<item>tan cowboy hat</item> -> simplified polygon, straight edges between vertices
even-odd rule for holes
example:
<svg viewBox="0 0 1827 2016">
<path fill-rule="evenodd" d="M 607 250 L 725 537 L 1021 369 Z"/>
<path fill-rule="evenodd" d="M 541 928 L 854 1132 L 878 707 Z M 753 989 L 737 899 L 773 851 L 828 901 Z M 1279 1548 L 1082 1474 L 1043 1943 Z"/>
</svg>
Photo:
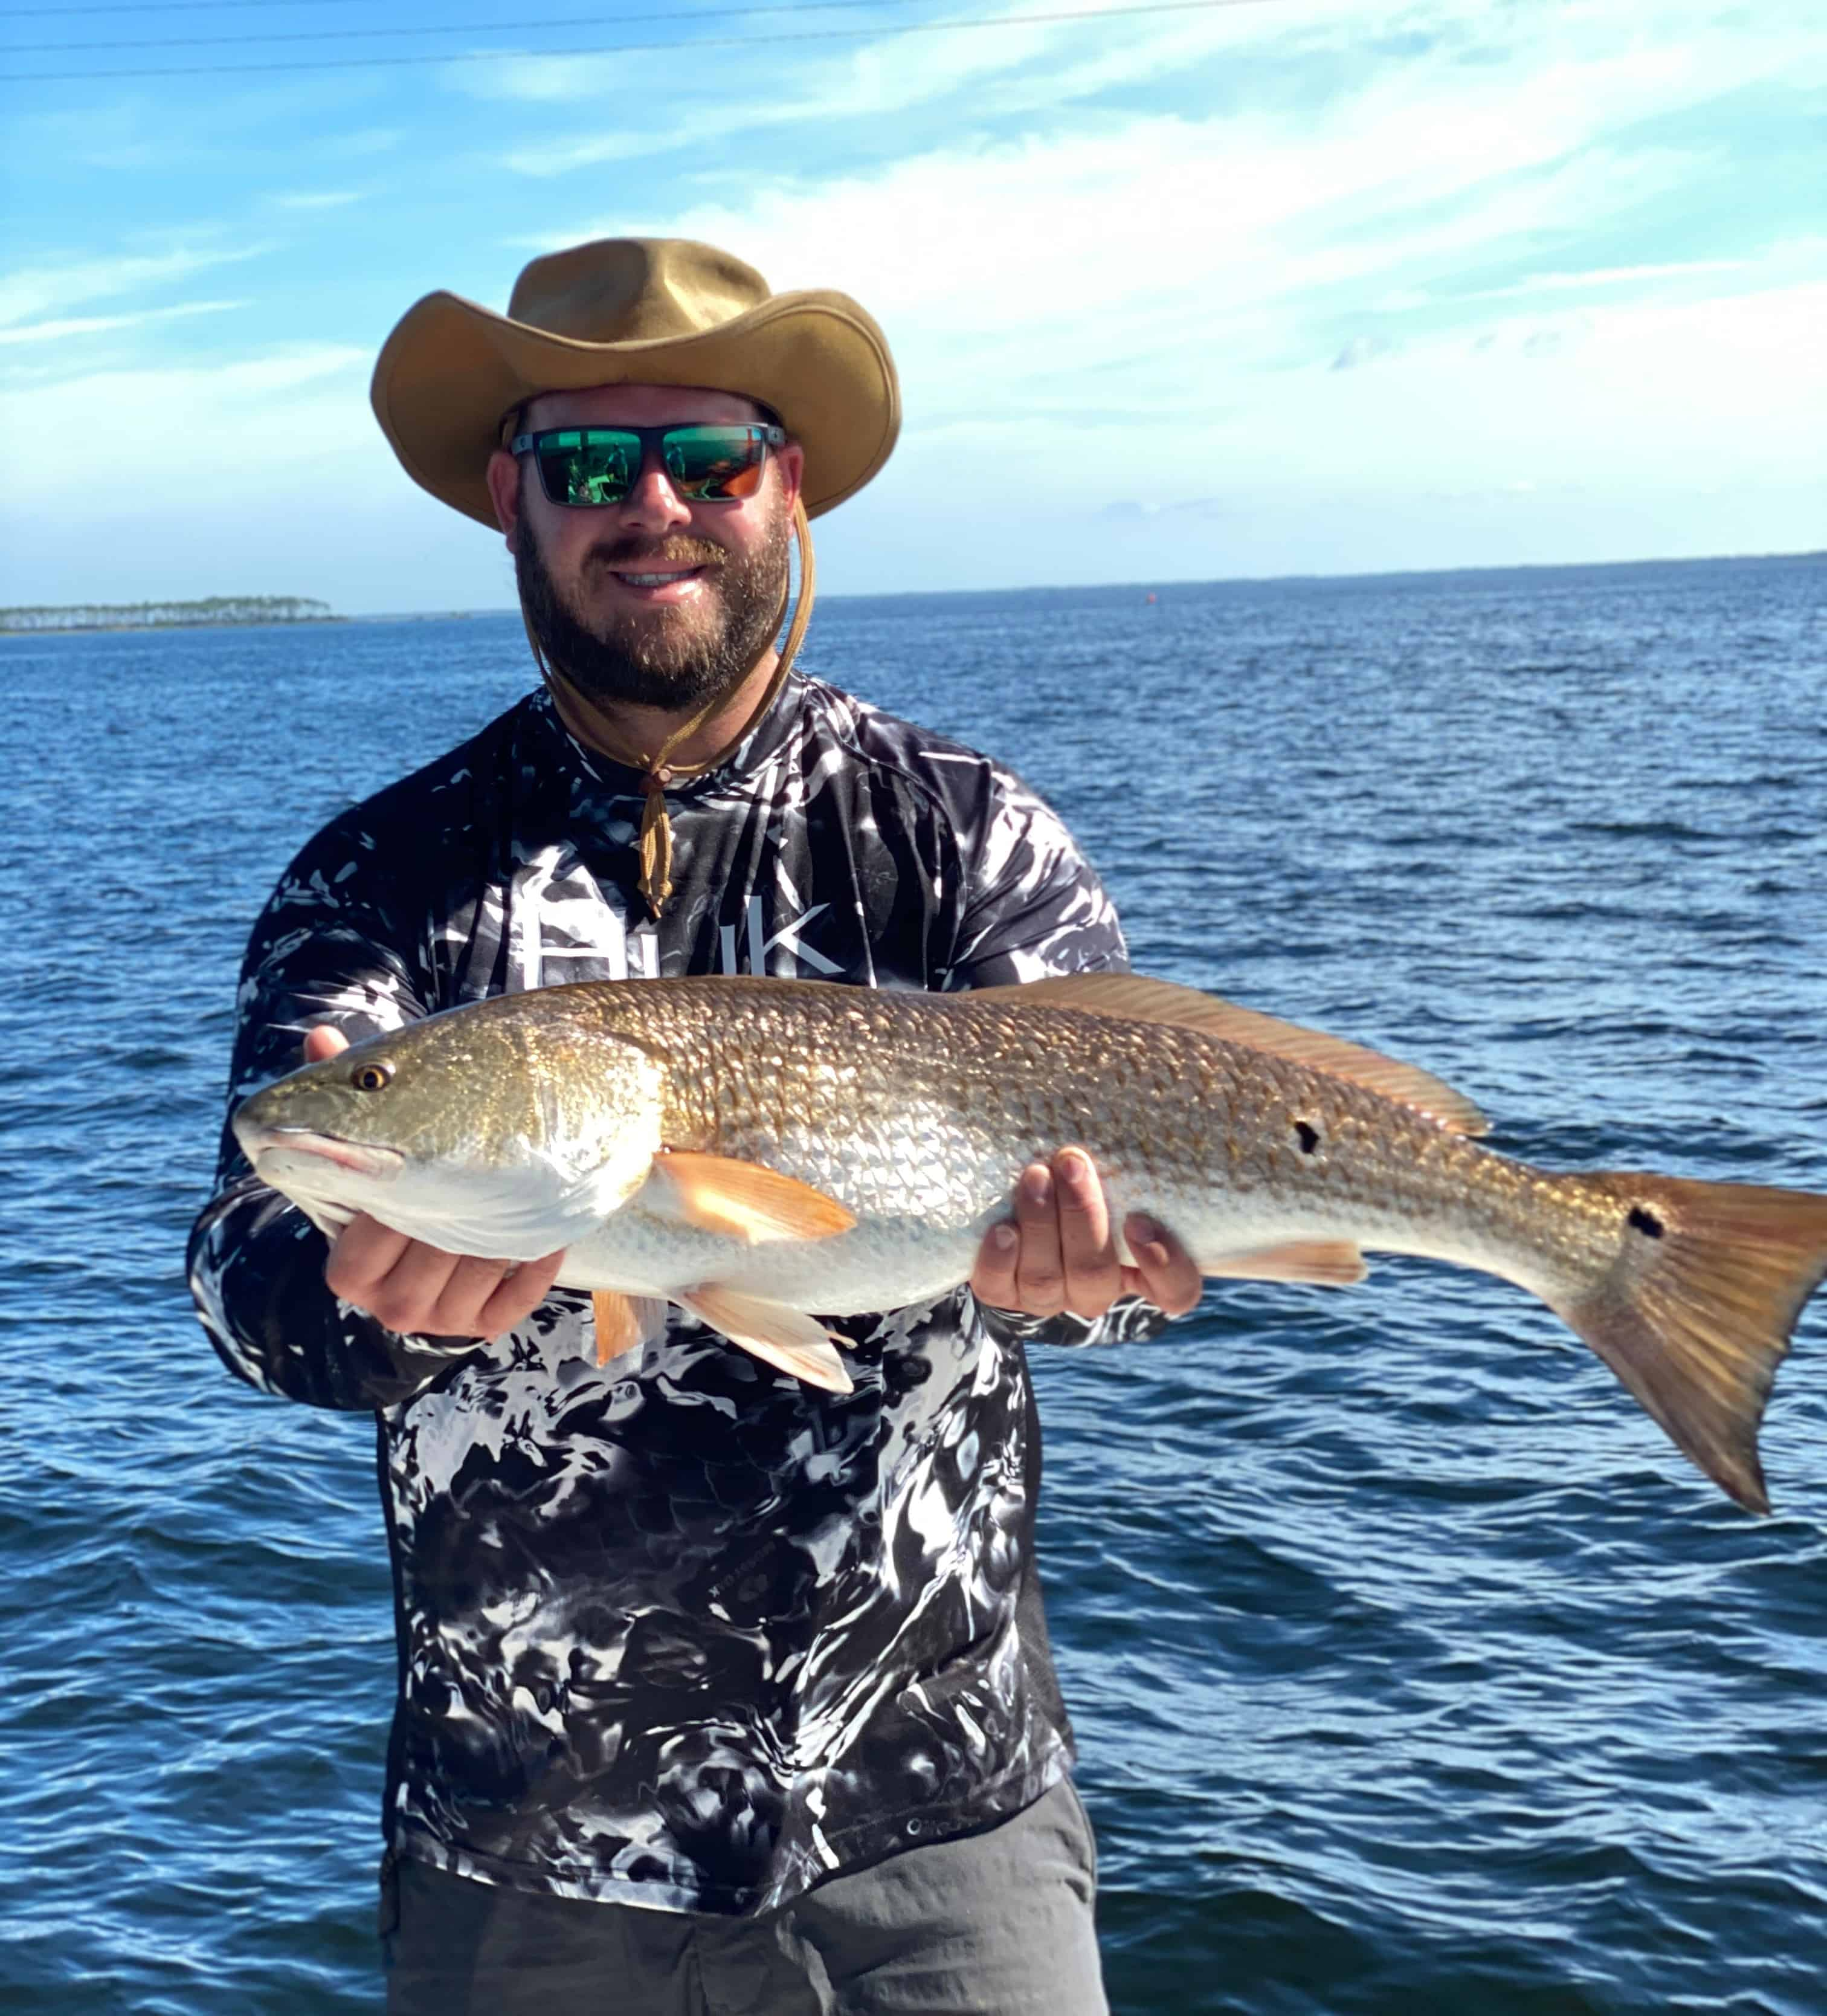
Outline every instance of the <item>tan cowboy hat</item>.
<svg viewBox="0 0 1827 2016">
<path fill-rule="evenodd" d="M 689 239 L 602 239 L 534 260 L 518 276 L 505 316 L 444 290 L 428 294 L 408 311 L 382 347 L 370 392 L 378 421 L 408 475 L 436 497 L 493 529 L 497 523 L 484 473 L 506 414 L 541 392 L 626 383 L 701 387 L 738 394 L 769 406 L 804 451 L 803 502 L 808 517 L 833 508 L 876 475 L 894 447 L 901 422 L 897 379 L 884 335 L 872 319 L 847 295 L 826 290 L 771 293 L 758 272 L 726 253 Z"/>
</svg>

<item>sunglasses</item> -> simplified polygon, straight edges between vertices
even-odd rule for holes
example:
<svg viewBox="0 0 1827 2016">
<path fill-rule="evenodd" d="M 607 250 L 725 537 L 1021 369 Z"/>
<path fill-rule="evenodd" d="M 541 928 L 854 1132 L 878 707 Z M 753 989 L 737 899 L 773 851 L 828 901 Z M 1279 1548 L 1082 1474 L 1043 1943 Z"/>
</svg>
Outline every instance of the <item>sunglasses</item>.
<svg viewBox="0 0 1827 2016">
<path fill-rule="evenodd" d="M 759 488 L 768 450 L 783 447 L 788 437 L 778 425 L 713 423 L 665 427 L 573 427 L 517 434 L 509 445 L 512 455 L 533 454 L 546 497 L 556 505 L 591 508 L 620 503 L 629 495 L 653 459 L 657 460 L 680 499 L 694 502 L 740 501 Z"/>
</svg>

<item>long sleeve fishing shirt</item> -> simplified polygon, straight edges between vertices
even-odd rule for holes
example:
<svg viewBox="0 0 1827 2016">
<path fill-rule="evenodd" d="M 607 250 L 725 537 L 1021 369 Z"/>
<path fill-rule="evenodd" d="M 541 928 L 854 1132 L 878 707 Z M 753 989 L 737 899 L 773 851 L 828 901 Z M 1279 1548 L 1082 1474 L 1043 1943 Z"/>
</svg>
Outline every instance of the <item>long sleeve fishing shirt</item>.
<svg viewBox="0 0 1827 2016">
<path fill-rule="evenodd" d="M 586 1296 L 558 1290 L 524 1326 L 490 1343 L 397 1335 L 330 1294 L 323 1235 L 253 1175 L 225 1133 L 218 1188 L 192 1235 L 190 1282 L 210 1337 L 232 1371 L 268 1393 L 378 1417 L 380 1483 L 394 1560 L 400 1661 L 383 1823 L 394 1850 L 491 1884 L 669 1909 L 748 1914 L 782 1904 L 826 1876 L 1016 1812 L 1063 1775 L 1072 1741 L 1052 1669 L 1033 1553 L 1041 1445 L 1023 1342 L 1149 1333 L 1160 1314 L 1129 1301 L 1095 1327 L 1001 1318 L 960 1289 L 934 1304 L 843 1321 L 854 1391 L 837 1397 L 775 1371 L 674 1310 L 664 1338 L 599 1370 Z M 634 889 L 639 779 L 580 747 L 536 693 L 446 757 L 333 820 L 288 868 L 254 931 L 241 981 L 230 1104 L 296 1065 L 304 1030 L 329 1021 L 354 1040 L 491 994 L 573 981 L 747 972 L 938 991 L 1125 965 L 1120 929 L 1103 891 L 1056 816 L 1015 777 L 984 757 L 796 675 L 765 718 L 719 769 L 670 793 L 674 892 L 657 923 Z"/>
</svg>

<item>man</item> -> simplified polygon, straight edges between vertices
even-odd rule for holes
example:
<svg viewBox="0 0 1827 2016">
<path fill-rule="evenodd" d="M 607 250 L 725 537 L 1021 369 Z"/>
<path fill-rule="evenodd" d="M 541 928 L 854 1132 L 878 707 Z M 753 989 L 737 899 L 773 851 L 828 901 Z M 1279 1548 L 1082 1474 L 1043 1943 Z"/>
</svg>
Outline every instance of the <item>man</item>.
<svg viewBox="0 0 1827 2016">
<path fill-rule="evenodd" d="M 1090 1910 L 1093 1865 L 1032 1561 L 1039 1440 L 1022 1344 L 1148 1332 L 1197 1300 L 1197 1272 L 1160 1228 L 1132 1219 L 1121 1265 L 1095 1172 L 1081 1151 L 1029 1168 L 966 1288 L 933 1305 L 850 1322 L 851 1395 L 809 1388 L 674 1313 L 667 1335 L 599 1369 L 587 1298 L 553 1290 L 561 1255 L 522 1266 L 442 1253 L 358 1215 L 333 1244 L 251 1175 L 232 1143 L 191 1245 L 192 1285 L 211 1338 L 232 1370 L 269 1392 L 378 1416 L 401 1653 L 386 1798 L 382 1923 L 394 2009 L 1089 2012 L 1103 2008 Z M 789 671 L 811 590 L 805 520 L 868 481 L 894 445 L 899 394 L 882 333 L 855 303 L 829 292 L 775 295 L 742 262 L 691 243 L 607 241 L 534 261 L 503 316 L 441 293 L 411 309 L 381 353 L 375 409 L 403 465 L 433 495 L 505 533 L 545 687 L 453 753 L 332 823 L 290 867 L 254 933 L 243 981 L 234 1096 L 358 1037 L 487 994 L 560 981 L 736 970 L 944 990 L 1124 963 L 1119 927 L 1099 884 L 1045 806 L 991 761 Z M 803 558 L 800 608 L 779 651 L 794 530 Z"/>
</svg>

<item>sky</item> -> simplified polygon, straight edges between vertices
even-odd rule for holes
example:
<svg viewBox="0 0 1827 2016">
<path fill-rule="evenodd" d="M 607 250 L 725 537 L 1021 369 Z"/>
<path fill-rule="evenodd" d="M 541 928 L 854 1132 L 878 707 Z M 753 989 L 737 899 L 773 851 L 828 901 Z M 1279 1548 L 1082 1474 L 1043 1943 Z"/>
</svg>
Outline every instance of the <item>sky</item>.
<svg viewBox="0 0 1827 2016">
<path fill-rule="evenodd" d="M 1111 0 L 781 0 L 781 4 L 523 0 L 516 25 L 496 0 L 135 0 L 131 8 L 0 2 L 0 605 L 261 593 L 316 596 L 344 613 L 511 607 L 513 575 L 499 539 L 416 489 L 378 432 L 366 389 L 379 345 L 414 299 L 441 287 L 502 309 L 520 265 L 540 252 L 599 236 L 685 235 L 729 248 L 780 288 L 841 288 L 884 325 L 903 380 L 904 434 L 883 474 L 816 527 L 822 593 L 854 593 L 1621 560 L 1827 548 L 1827 6 L 1803 0 L 1203 0 L 1116 13 Z"/>
</svg>

